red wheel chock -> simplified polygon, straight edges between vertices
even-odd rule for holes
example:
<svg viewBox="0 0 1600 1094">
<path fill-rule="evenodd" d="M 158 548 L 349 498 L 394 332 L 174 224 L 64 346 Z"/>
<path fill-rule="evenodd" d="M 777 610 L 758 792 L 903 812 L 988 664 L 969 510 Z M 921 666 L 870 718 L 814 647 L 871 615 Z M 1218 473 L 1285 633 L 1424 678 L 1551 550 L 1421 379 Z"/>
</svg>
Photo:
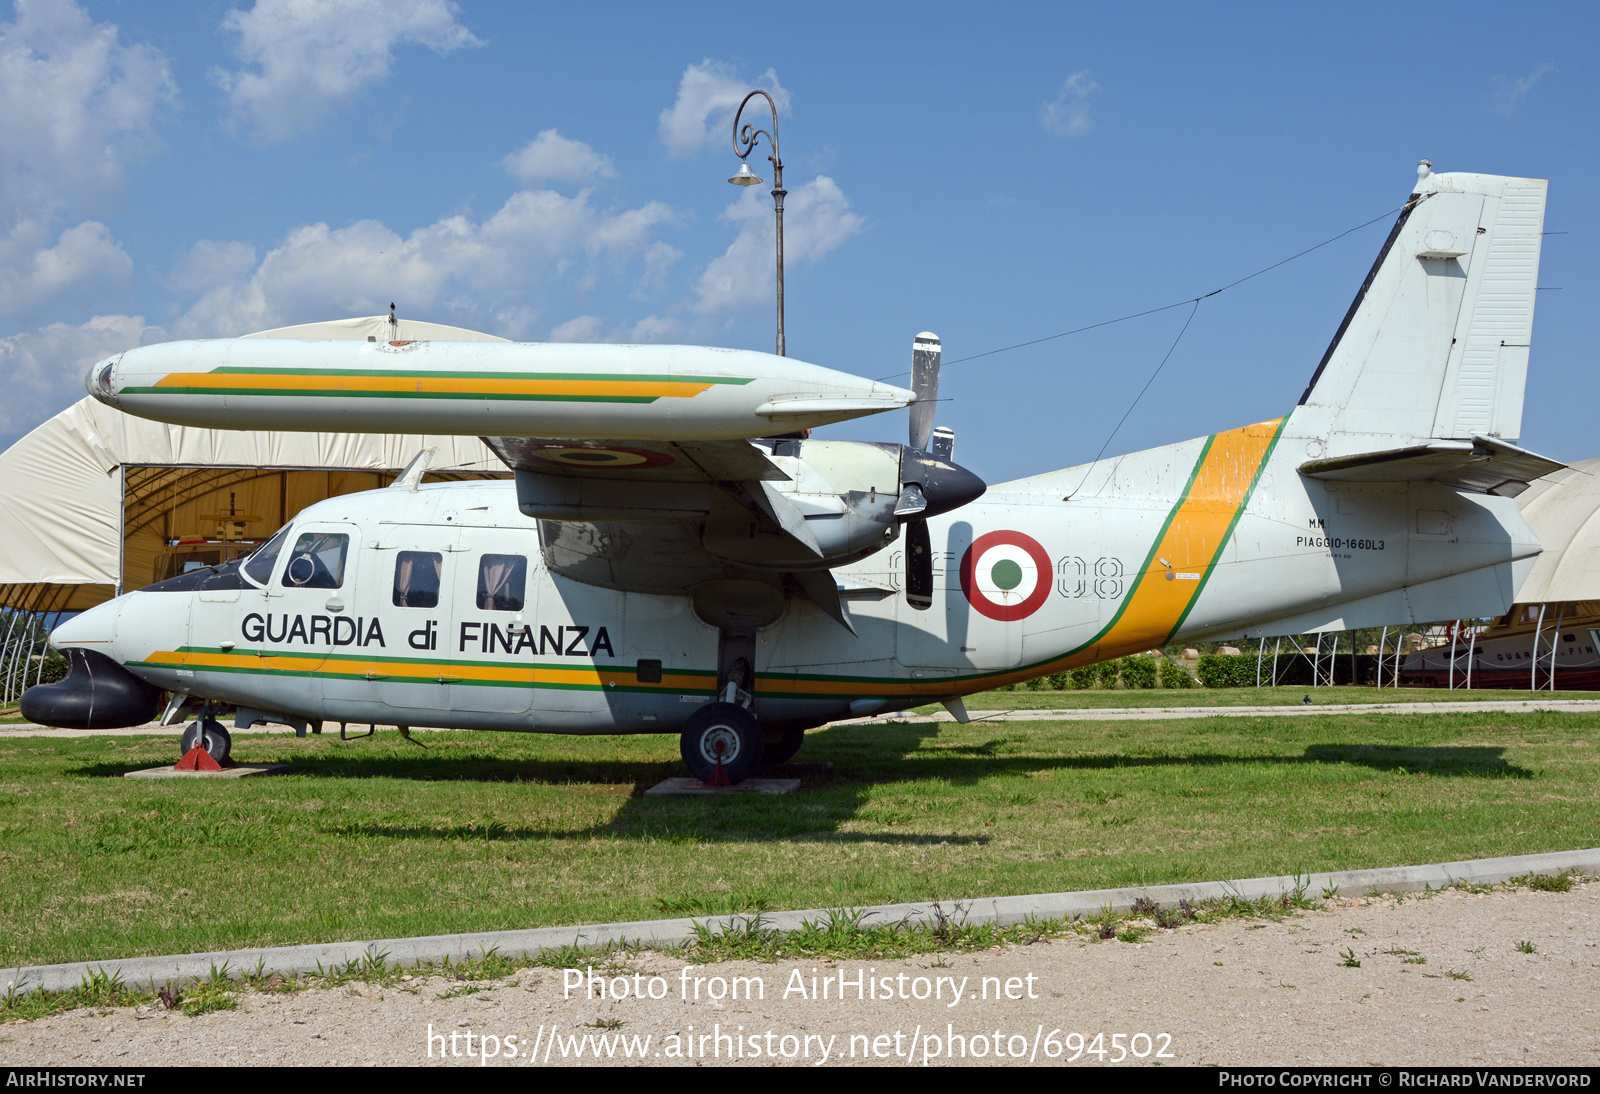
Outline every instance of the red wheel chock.
<svg viewBox="0 0 1600 1094">
<path fill-rule="evenodd" d="M 722 765 L 722 755 L 725 747 L 723 742 L 719 740 L 716 744 L 716 764 L 710 779 L 706 781 L 705 786 L 713 788 L 727 788 L 733 786 Z"/>
<path fill-rule="evenodd" d="M 237 766 L 230 758 L 225 764 L 220 764 L 200 745 L 196 745 L 189 750 L 175 766 L 174 770 L 185 771 L 219 771 Z"/>
</svg>

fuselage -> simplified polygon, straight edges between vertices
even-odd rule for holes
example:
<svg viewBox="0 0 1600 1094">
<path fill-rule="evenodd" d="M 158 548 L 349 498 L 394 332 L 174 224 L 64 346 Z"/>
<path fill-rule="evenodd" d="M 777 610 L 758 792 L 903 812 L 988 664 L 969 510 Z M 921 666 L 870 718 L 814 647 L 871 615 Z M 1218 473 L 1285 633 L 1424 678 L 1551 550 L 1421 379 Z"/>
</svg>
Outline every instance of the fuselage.
<svg viewBox="0 0 1600 1094">
<path fill-rule="evenodd" d="M 834 571 L 856 633 L 851 635 L 807 598 L 791 597 L 780 619 L 758 632 L 754 707 L 764 725 L 806 725 L 920 705 L 1193 637 L 1291 633 L 1405 620 L 1483 616 L 1506 611 L 1520 575 L 1539 548 L 1511 500 L 1421 483 L 1327 483 L 1304 478 L 1295 469 L 1321 441 L 1297 425 L 1291 417 L 994 487 L 980 500 L 929 521 L 935 564 L 934 605 L 919 612 L 906 603 L 899 543 Z M 696 617 L 690 597 L 605 588 L 550 571 L 537 522 L 519 513 L 514 485 L 504 481 L 438 484 L 342 496 L 309 507 L 283 532 L 275 554 L 125 595 L 62 624 L 52 642 L 100 650 L 161 689 L 298 720 L 575 733 L 678 732 L 696 707 L 716 698 L 718 630 Z"/>
</svg>

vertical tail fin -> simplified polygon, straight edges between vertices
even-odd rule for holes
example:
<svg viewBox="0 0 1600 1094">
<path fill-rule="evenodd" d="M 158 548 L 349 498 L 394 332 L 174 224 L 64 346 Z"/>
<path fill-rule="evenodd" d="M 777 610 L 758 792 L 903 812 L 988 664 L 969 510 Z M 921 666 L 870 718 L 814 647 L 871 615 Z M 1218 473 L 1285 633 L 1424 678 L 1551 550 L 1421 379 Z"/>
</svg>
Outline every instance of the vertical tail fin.
<svg viewBox="0 0 1600 1094">
<path fill-rule="evenodd" d="M 1329 434 L 1358 435 L 1370 448 L 1436 438 L 1466 440 L 1477 434 L 1512 441 L 1519 438 L 1547 187 L 1546 181 L 1464 173 L 1434 174 L 1423 160 L 1417 184 L 1302 397 L 1301 406 L 1326 422 Z"/>
</svg>

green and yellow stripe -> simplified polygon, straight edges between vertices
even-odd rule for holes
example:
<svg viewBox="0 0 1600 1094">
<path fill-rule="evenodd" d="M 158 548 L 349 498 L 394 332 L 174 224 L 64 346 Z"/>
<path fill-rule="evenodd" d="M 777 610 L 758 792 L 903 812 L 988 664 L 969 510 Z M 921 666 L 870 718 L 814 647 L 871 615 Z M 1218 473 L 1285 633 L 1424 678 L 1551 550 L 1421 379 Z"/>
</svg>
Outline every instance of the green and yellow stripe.
<svg viewBox="0 0 1600 1094">
<path fill-rule="evenodd" d="M 390 370 L 221 367 L 204 373 L 170 373 L 151 386 L 131 386 L 122 390 L 126 394 L 341 397 L 636 403 L 649 404 L 661 398 L 691 398 L 717 385 L 743 386 L 752 382 L 752 378 L 588 373 L 518 373 L 441 370 Z"/>
<path fill-rule="evenodd" d="M 1213 435 L 1205 442 L 1181 494 L 1167 516 L 1117 613 L 1092 639 L 1061 656 L 1013 670 L 916 679 L 829 674 L 769 673 L 758 676 L 755 691 L 763 697 L 825 700 L 935 698 L 975 692 L 1164 645 L 1182 625 L 1209 581 L 1280 437 L 1284 418 Z M 665 668 L 660 683 L 640 683 L 633 667 L 604 668 L 591 665 L 373 656 L 356 653 L 246 651 L 184 646 L 178 650 L 153 653 L 139 666 L 333 679 L 669 694 L 715 695 L 715 671 Z M 1199 573 L 1199 580 L 1167 581 L 1163 558 L 1178 572 Z"/>
</svg>

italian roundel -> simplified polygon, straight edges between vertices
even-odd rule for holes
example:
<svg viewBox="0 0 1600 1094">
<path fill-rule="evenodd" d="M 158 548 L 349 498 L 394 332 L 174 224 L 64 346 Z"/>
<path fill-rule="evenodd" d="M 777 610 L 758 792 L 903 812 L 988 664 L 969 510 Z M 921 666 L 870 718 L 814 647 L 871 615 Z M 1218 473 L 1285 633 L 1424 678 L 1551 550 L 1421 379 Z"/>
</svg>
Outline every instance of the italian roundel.
<svg viewBox="0 0 1600 1094">
<path fill-rule="evenodd" d="M 1049 556 L 1037 541 L 1023 533 L 1011 530 L 1000 530 L 981 535 L 965 552 L 960 567 L 960 580 L 963 593 L 973 608 L 986 617 L 1000 621 L 1014 621 L 1028 617 L 1041 607 L 1049 595 L 1052 569 Z"/>
</svg>

